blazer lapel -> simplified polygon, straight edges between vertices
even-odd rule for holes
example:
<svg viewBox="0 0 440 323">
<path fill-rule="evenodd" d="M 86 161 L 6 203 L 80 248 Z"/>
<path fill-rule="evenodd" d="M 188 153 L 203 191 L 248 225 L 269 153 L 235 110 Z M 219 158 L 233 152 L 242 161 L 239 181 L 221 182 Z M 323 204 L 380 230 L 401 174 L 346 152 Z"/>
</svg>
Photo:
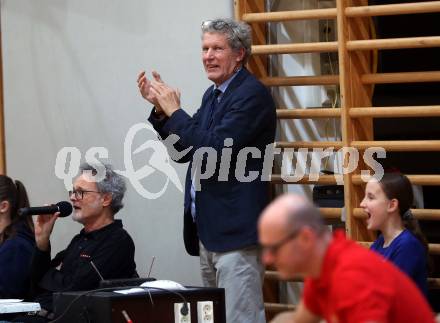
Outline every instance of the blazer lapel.
<svg viewBox="0 0 440 323">
<path fill-rule="evenodd" d="M 224 93 L 222 94 L 221 99 L 216 108 L 216 110 L 213 116 L 212 117 L 213 121 L 210 125 L 210 120 L 208 120 L 207 127 L 206 126 L 207 129 L 213 127 L 216 123 L 217 116 L 222 113 L 224 107 L 224 103 L 230 95 L 230 93 L 234 91 L 244 80 L 250 73 L 249 73 L 245 67 L 243 67 L 229 85 Z M 213 94 L 211 94 L 211 98 L 208 102 L 207 105 L 212 103 L 212 100 Z M 210 109 L 211 107 L 212 106 L 207 107 Z M 211 92 L 213 92 L 212 90 L 211 88 Z M 210 115 L 209 112 L 208 115 Z"/>
</svg>

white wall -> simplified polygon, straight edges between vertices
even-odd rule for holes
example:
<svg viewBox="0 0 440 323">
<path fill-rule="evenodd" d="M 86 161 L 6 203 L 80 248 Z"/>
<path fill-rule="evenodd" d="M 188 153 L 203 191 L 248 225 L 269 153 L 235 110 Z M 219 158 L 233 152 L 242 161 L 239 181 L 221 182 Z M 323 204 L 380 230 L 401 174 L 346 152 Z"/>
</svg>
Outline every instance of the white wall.
<svg viewBox="0 0 440 323">
<path fill-rule="evenodd" d="M 56 155 L 61 148 L 67 146 L 77 147 L 83 155 L 91 146 L 102 146 L 109 150 L 109 161 L 118 169 L 124 169 L 123 150 L 124 138 L 132 125 L 146 120 L 150 107 L 138 94 L 136 80 L 139 71 L 157 69 L 167 82 L 181 89 L 183 107 L 191 114 L 197 109 L 204 89 L 210 85 L 204 74 L 200 57 L 200 25 L 203 20 L 218 17 L 233 17 L 233 1 L 195 0 L 187 1 L 101 0 L 2 0 L 1 5 L 1 18 L 4 76 L 7 164 L 8 175 L 23 181 L 27 186 L 33 206 L 67 199 L 63 181 L 57 178 L 54 171 Z M 182 236 L 182 224 L 183 194 L 171 183 L 161 198 L 151 200 L 141 197 L 129 183 L 125 201 L 126 207 L 118 214 L 135 241 L 138 272 L 145 274 L 153 255 L 157 258 L 152 273 L 155 277 L 176 280 L 186 284 L 200 284 L 198 258 L 188 256 L 184 250 Z M 58 220 L 53 235 L 52 242 L 54 252 L 63 249 L 80 228 L 70 218 Z M 165 181 L 165 176 L 157 171 L 141 183 L 152 192 L 161 190 Z M 151 150 L 133 158 L 136 169 L 144 166 L 151 155 Z M 153 134 L 143 131 L 136 138 L 134 148 L 148 139 L 154 139 Z M 182 184 L 186 166 L 176 165 Z"/>
<path fill-rule="evenodd" d="M 209 83 L 204 74 L 200 57 L 200 25 L 203 20 L 219 17 L 233 17 L 233 1 L 193 0 L 189 1 L 103 0 L 1 0 L 1 18 L 3 57 L 7 154 L 8 175 L 23 181 L 28 188 L 32 204 L 38 205 L 67 199 L 63 181 L 55 176 L 54 166 L 57 152 L 65 146 L 77 147 L 83 156 L 90 147 L 100 146 L 108 148 L 110 162 L 119 170 L 125 169 L 123 155 L 124 140 L 130 126 L 146 120 L 150 107 L 137 93 L 136 78 L 139 71 L 157 69 L 167 82 L 181 89 L 183 107 L 191 114 L 197 109 L 203 92 Z M 184 250 L 182 238 L 182 222 L 183 194 L 171 183 L 159 199 L 144 199 L 129 182 L 125 202 L 126 206 L 118 215 L 134 239 L 137 248 L 136 257 L 139 272 L 144 275 L 153 256 L 157 257 L 152 275 L 158 278 L 172 279 L 188 284 L 200 284 L 198 258 L 188 256 Z M 327 98 L 322 87 L 285 87 L 273 92 L 280 106 L 303 107 L 319 106 Z M 274 69 L 281 75 L 319 75 L 319 55 L 315 54 L 277 55 L 273 61 Z M 309 42 L 318 40 L 317 21 L 299 21 L 282 24 L 274 24 L 272 29 L 278 42 Z M 324 137 L 325 121 L 282 121 L 280 129 L 282 140 L 318 140 Z M 57 222 L 52 241 L 54 251 L 62 250 L 81 227 L 68 218 Z M 319 0 L 273 1 L 274 10 L 303 9 L 318 8 Z M 141 182 L 151 192 L 159 191 L 165 183 L 165 176 L 158 171 Z M 132 157 L 136 170 L 145 165 L 151 156 L 151 150 Z M 149 139 L 156 139 L 151 132 L 143 131 L 136 136 L 133 149 Z M 183 184 L 186 166 L 173 164 Z M 288 188 L 310 194 L 311 187 L 292 185 Z M 304 168 L 311 167 L 310 158 Z M 330 134 L 334 131 L 330 123 Z"/>
</svg>

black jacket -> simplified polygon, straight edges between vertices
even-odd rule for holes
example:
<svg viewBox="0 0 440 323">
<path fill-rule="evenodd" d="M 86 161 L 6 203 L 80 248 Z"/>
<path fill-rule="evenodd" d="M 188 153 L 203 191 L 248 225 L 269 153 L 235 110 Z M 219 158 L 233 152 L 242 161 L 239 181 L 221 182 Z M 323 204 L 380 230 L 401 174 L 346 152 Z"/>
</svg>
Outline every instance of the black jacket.
<svg viewBox="0 0 440 323">
<path fill-rule="evenodd" d="M 52 310 L 52 292 L 89 290 L 97 288 L 101 279 L 89 261 L 94 263 L 104 279 L 128 278 L 137 277 L 135 261 L 134 262 L 135 247 L 130 235 L 123 229 L 121 220 L 115 220 L 114 222 L 100 229 L 87 233 L 83 230 L 74 237 L 66 249 L 60 252 L 51 261 L 50 251 L 44 252 L 37 248 L 32 264 L 32 281 L 36 289 L 36 301 L 40 302 L 41 306 L 48 310 Z"/>
</svg>

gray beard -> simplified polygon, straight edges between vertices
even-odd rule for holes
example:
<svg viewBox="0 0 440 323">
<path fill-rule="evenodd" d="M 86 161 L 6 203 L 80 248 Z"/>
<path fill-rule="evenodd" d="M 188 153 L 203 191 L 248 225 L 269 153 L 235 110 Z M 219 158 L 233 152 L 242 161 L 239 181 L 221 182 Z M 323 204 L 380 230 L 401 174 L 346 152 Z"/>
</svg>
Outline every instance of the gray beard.
<svg viewBox="0 0 440 323">
<path fill-rule="evenodd" d="M 72 216 L 73 221 L 83 224 L 82 218 L 77 216 L 75 212 L 74 212 Z"/>
</svg>

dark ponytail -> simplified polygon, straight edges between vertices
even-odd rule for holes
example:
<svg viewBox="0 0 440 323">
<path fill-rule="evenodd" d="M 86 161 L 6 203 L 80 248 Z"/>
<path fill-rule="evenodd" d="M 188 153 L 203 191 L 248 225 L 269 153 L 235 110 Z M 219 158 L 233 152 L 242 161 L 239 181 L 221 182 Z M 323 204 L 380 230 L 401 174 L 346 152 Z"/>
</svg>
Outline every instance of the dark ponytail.
<svg viewBox="0 0 440 323">
<path fill-rule="evenodd" d="M 398 173 L 385 173 L 381 180 L 379 182 L 388 199 L 397 199 L 398 201 L 399 211 L 404 227 L 410 231 L 423 245 L 428 254 L 428 243 L 420 228 L 418 221 L 412 213 L 410 209 L 414 199 L 412 187 L 410 181 L 405 175 Z"/>
<path fill-rule="evenodd" d="M 16 222 L 23 221 L 27 227 L 31 232 L 34 232 L 34 226 L 32 218 L 28 216 L 23 219 L 22 217 L 19 217 L 17 213 L 18 209 L 26 207 L 30 207 L 30 205 L 28 195 L 26 189 L 24 185 L 21 181 L 17 180 L 15 180 L 15 184 L 17 191 L 17 207 L 14 213 L 15 218 Z"/>
<path fill-rule="evenodd" d="M 18 216 L 17 212 L 19 208 L 25 207 L 29 207 L 29 201 L 27 193 L 25 188 L 23 184 L 18 180 L 14 182 L 12 179 L 5 175 L 0 175 L 0 202 L 5 200 L 9 202 L 10 206 L 10 211 L 11 223 L 4 230 L 0 235 L 0 243 L 2 243 L 9 238 L 13 237 L 16 233 L 15 229 L 17 224 L 22 221 L 32 233 L 33 231 L 33 223 L 31 217 L 22 218 Z"/>
</svg>

